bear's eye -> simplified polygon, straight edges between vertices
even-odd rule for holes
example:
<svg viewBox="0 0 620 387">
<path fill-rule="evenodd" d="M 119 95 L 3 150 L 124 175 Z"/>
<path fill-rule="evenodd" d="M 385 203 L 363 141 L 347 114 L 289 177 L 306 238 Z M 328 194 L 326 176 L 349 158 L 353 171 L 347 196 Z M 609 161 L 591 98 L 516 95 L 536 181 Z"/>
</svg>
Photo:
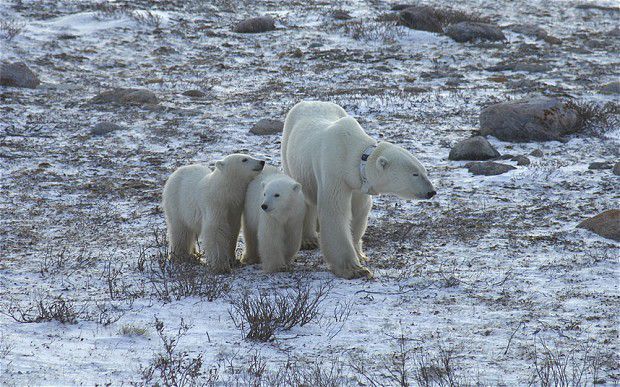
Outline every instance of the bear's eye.
<svg viewBox="0 0 620 387">
<path fill-rule="evenodd" d="M 279 194 L 275 194 L 274 197 L 279 197 L 280 195 Z"/>
<path fill-rule="evenodd" d="M 248 160 L 249 159 L 246 158 L 242 159 L 242 163 L 243 161 L 244 163 L 248 161 Z"/>
<path fill-rule="evenodd" d="M 417 173 L 413 173 L 414 178 L 415 177 L 418 177 L 420 175 Z"/>
</svg>

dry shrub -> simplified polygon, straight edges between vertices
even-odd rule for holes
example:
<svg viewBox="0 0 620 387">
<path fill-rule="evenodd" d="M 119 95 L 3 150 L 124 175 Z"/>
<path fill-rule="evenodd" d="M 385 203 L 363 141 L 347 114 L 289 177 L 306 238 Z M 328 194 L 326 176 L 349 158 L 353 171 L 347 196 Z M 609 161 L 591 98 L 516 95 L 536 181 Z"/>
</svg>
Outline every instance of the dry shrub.
<svg viewBox="0 0 620 387">
<path fill-rule="evenodd" d="M 15 302 L 11 302 L 3 313 L 7 315 L 17 322 L 24 323 L 36 323 L 53 321 L 57 321 L 63 324 L 73 324 L 77 323 L 79 317 L 84 311 L 77 310 L 75 304 L 69 300 L 65 300 L 62 296 L 58 296 L 52 299 L 38 298 L 32 304 L 24 305 Z"/>
<path fill-rule="evenodd" d="M 260 292 L 253 296 L 249 291 L 245 291 L 241 297 L 234 298 L 229 313 L 235 326 L 240 329 L 246 339 L 260 341 L 269 341 L 273 340 L 277 331 L 282 330 L 289 330 L 296 326 L 303 326 L 315 320 L 319 314 L 319 306 L 326 296 L 331 288 L 330 283 L 324 283 L 316 287 L 298 282 L 293 289 L 285 291 Z"/>
<path fill-rule="evenodd" d="M 162 343 L 164 351 L 157 354 L 147 367 L 141 368 L 142 380 L 144 385 L 183 386 L 193 386 L 211 384 L 209 380 L 204 381 L 204 373 L 202 369 L 203 363 L 203 355 L 201 353 L 194 357 L 190 356 L 187 351 L 177 351 L 177 347 L 181 338 L 186 335 L 190 327 L 181 319 L 180 325 L 175 334 L 171 336 L 167 336 L 164 331 L 164 323 L 155 317 L 155 328 Z M 211 377 L 217 380 L 217 373 Z"/>
</svg>

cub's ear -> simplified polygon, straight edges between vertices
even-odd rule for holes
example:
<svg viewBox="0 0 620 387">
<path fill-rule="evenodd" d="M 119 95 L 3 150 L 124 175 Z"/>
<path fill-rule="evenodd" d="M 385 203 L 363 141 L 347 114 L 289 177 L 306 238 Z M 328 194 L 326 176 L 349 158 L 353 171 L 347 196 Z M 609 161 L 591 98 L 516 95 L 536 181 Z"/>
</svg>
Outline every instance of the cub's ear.
<svg viewBox="0 0 620 387">
<path fill-rule="evenodd" d="M 294 183 L 293 190 L 294 192 L 298 192 L 301 188 L 301 184 L 300 183 L 296 183 L 295 185 Z"/>
<path fill-rule="evenodd" d="M 216 169 L 221 170 L 223 170 L 224 164 L 225 166 L 224 161 L 220 160 L 215 163 L 215 165 Z"/>
<path fill-rule="evenodd" d="M 382 170 L 386 169 L 389 165 L 387 158 L 380 156 L 377 160 L 377 165 L 378 169 L 382 169 Z"/>
</svg>

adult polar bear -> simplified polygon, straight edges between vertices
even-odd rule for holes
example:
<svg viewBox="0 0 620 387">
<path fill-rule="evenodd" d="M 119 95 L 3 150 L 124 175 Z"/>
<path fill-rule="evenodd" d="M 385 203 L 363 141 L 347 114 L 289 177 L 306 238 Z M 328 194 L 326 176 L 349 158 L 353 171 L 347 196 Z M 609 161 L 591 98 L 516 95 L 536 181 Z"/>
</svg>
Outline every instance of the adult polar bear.
<svg viewBox="0 0 620 387">
<path fill-rule="evenodd" d="M 416 158 L 403 148 L 388 142 L 377 143 L 367 135 L 356 120 L 350 116 L 338 105 L 327 102 L 303 102 L 295 105 L 286 116 L 281 149 L 284 172 L 302 184 L 307 206 L 303 234 L 303 248 L 316 247 L 318 239 L 317 228 L 317 216 L 321 234 L 320 243 L 322 252 L 331 270 L 337 275 L 349 279 L 373 275 L 359 263 L 366 258 L 362 249 L 362 237 L 366 230 L 368 214 L 372 206 L 371 194 L 392 193 L 406 199 L 428 199 L 435 195 L 435 191 L 427 176 L 426 170 Z"/>
</svg>

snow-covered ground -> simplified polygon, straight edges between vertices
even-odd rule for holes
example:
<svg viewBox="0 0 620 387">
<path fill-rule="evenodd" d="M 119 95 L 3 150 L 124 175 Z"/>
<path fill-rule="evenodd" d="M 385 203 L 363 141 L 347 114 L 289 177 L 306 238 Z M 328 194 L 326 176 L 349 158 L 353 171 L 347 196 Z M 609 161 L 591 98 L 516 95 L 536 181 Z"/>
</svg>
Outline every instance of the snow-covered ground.
<svg viewBox="0 0 620 387">
<path fill-rule="evenodd" d="M 598 103 L 618 102 L 617 97 L 597 93 L 599 86 L 618 79 L 620 38 L 609 33 L 618 25 L 620 10 L 578 8 L 576 1 L 469 1 L 455 5 L 456 9 L 487 17 L 504 27 L 507 43 L 461 44 L 441 35 L 399 27 L 379 16 L 394 14 L 388 1 L 344 1 L 335 6 L 320 1 L 151 1 L 109 2 L 109 9 L 130 9 L 109 13 L 90 1 L 0 1 L 0 18 L 24 25 L 13 40 L 0 40 L 0 61 L 24 61 L 44 82 L 36 89 L 0 88 L 0 385 L 106 384 L 143 383 L 141 370 L 164 348 L 155 328 L 155 318 L 163 321 L 170 336 L 184 320 L 190 327 L 176 349 L 193 357 L 203 353 L 205 374 L 217 368 L 219 384 L 248 383 L 249 365 L 259 357 L 269 373 L 278 373 L 291 361 L 301 368 L 318 366 L 339 375 L 338 384 L 397 384 L 388 376 L 399 356 L 402 341 L 412 357 L 407 364 L 411 377 L 442 352 L 452 353 L 454 369 L 462 384 L 539 384 L 546 352 L 568 360 L 569 370 L 584 366 L 583 382 L 619 383 L 619 244 L 574 227 L 585 218 L 619 205 L 620 179 L 608 170 L 588 170 L 591 161 L 619 161 L 620 127 L 614 126 L 597 135 L 579 134 L 566 143 L 508 143 L 489 138 L 501 154 L 526 155 L 539 148 L 543 157 L 528 156 L 532 163 L 497 177 L 472 176 L 461 162 L 447 160 L 451 145 L 477 131 L 480 109 L 492 103 L 542 94 Z M 164 181 L 176 167 L 193 162 L 209 162 L 231 152 L 245 151 L 279 165 L 279 135 L 255 136 L 247 130 L 261 118 L 283 119 L 288 109 L 303 98 L 337 102 L 358 119 L 371 136 L 404 145 L 426 165 L 439 194 L 429 202 L 406 202 L 390 196 L 375 198 L 365 242 L 375 280 L 341 280 L 329 273 L 318 251 L 302 251 L 291 273 L 263 274 L 257 266 L 240 268 L 224 279 L 231 287 L 213 301 L 193 296 L 166 302 L 155 296 L 149 269 L 141 270 L 140 260 L 157 254 L 165 224 L 159 205 Z M 279 333 L 267 344 L 245 340 L 231 319 L 232 300 L 256 291 L 286 291 L 300 281 L 315 287 L 330 284 L 316 320 Z M 41 300 L 46 306 L 59 296 L 77 309 L 76 324 L 58 322 L 18 323 L 11 316 Z M 157 107 L 94 105 L 88 101 L 98 93 L 114 87 L 147 88 L 161 99 Z M 275 17 L 277 30 L 261 34 L 236 34 L 230 30 L 239 19 L 266 13 Z M 509 30 L 510 24 L 538 24 L 563 42 L 555 46 Z M 541 63 L 550 67 L 544 72 L 489 72 L 484 69 L 504 61 Z M 92 136 L 93 125 L 109 120 L 126 128 L 105 136 Z M 354 19 L 339 22 L 330 15 L 336 9 L 348 10 Z M 198 99 L 182 94 L 195 88 L 206 94 Z M 453 2 L 439 1 L 432 4 L 445 8 Z M 614 1 L 595 4 L 613 8 Z M 149 9 L 156 18 L 143 17 Z"/>
</svg>

